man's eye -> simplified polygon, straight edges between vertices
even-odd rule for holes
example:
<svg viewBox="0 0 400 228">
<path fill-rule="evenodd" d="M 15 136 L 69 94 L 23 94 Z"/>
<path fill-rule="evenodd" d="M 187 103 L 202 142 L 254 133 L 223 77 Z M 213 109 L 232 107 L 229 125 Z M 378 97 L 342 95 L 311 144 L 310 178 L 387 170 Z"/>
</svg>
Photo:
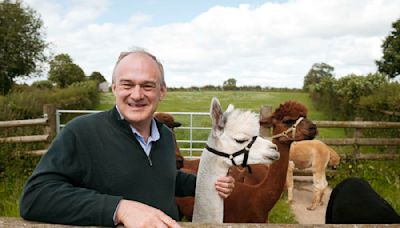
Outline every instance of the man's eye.
<svg viewBox="0 0 400 228">
<path fill-rule="evenodd" d="M 236 142 L 240 144 L 242 144 L 246 142 L 248 140 L 244 139 L 235 139 Z"/>
<path fill-rule="evenodd" d="M 155 88 L 155 85 L 153 84 L 144 84 L 140 86 L 145 90 L 151 90 Z"/>
<path fill-rule="evenodd" d="M 131 85 L 129 84 L 121 84 L 121 86 L 123 89 L 127 89 L 131 88 Z"/>
</svg>

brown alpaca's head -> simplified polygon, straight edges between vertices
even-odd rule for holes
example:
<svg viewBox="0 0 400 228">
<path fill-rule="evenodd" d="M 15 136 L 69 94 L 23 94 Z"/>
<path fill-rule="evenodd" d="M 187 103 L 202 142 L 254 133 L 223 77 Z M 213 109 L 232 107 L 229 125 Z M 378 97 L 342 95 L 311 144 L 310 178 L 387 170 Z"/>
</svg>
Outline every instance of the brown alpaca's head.
<svg viewBox="0 0 400 228">
<path fill-rule="evenodd" d="M 154 117 L 157 121 L 167 125 L 169 128 L 173 130 L 174 128 L 182 126 L 181 125 L 181 123 L 175 121 L 174 117 L 171 114 L 167 113 L 159 112 L 154 115 Z"/>
<path fill-rule="evenodd" d="M 296 141 L 312 139 L 317 135 L 317 127 L 311 120 L 307 119 L 307 108 L 302 104 L 295 101 L 287 101 L 279 106 L 272 115 L 266 118 L 261 117 L 260 124 L 266 127 L 273 127 L 273 134 L 279 142 L 284 143 L 291 143 L 292 141 Z M 296 130 L 287 130 L 293 128 L 295 125 Z M 285 132 L 286 130 L 286 134 L 280 134 Z M 299 120 L 302 116 L 304 118 Z"/>
<path fill-rule="evenodd" d="M 328 165 L 335 169 L 336 169 L 340 162 L 340 158 L 341 159 L 339 155 L 331 148 L 329 149 L 331 149 L 330 154 L 330 159 Z"/>
</svg>

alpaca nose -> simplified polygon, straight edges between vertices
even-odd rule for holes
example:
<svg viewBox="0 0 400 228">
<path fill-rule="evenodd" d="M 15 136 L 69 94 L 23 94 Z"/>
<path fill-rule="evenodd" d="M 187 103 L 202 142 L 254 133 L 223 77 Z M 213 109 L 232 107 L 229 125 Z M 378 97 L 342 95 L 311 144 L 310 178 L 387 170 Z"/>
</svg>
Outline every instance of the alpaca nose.
<svg viewBox="0 0 400 228">
<path fill-rule="evenodd" d="M 274 161 L 279 160 L 280 156 L 280 153 L 278 152 L 274 152 L 273 154 L 269 156 L 270 159 Z"/>
<path fill-rule="evenodd" d="M 271 149 L 277 151 L 278 150 L 277 145 L 273 144 L 268 147 Z"/>
<path fill-rule="evenodd" d="M 313 123 L 310 127 L 310 130 L 316 134 L 318 132 L 316 124 Z"/>
</svg>

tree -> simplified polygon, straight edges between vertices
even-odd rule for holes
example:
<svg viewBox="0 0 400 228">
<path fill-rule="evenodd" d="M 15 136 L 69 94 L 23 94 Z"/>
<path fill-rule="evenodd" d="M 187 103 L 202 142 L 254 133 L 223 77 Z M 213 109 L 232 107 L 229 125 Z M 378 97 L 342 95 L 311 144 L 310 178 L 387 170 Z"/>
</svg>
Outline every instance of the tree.
<svg viewBox="0 0 400 228">
<path fill-rule="evenodd" d="M 325 63 L 315 63 L 304 78 L 304 82 L 303 87 L 304 90 L 309 91 L 315 84 L 319 84 L 323 78 L 331 79 L 333 76 L 334 67 L 331 66 Z"/>
<path fill-rule="evenodd" d="M 382 59 L 376 62 L 379 72 L 387 74 L 390 78 L 394 78 L 400 75 L 400 18 L 392 24 L 393 30 L 390 35 L 388 35 L 381 46 L 383 49 L 383 55 Z"/>
<path fill-rule="evenodd" d="M 41 30 L 43 23 L 39 15 L 32 9 L 27 6 L 24 6 L 21 1 L 15 1 L 5 0 L 0 2 L 0 94 L 4 95 L 8 93 L 14 83 L 15 78 L 23 76 L 28 77 L 33 76 L 33 73 L 39 72 L 41 68 L 41 63 L 47 60 L 44 50 L 48 44 L 43 40 L 44 32 Z"/>
<path fill-rule="evenodd" d="M 41 81 L 36 81 L 32 83 L 32 87 L 35 87 L 41 89 L 52 89 L 53 87 L 53 85 L 51 81 L 47 80 L 39 80 Z"/>
<path fill-rule="evenodd" d="M 226 90 L 235 90 L 236 88 L 236 81 L 237 83 L 236 79 L 232 78 L 231 78 L 227 79 L 227 80 L 223 82 L 223 89 Z"/>
<path fill-rule="evenodd" d="M 103 82 L 107 81 L 106 80 L 102 74 L 99 72 L 95 71 L 89 76 L 89 80 L 96 80 L 100 83 Z"/>
<path fill-rule="evenodd" d="M 85 80 L 85 76 L 84 72 L 78 65 L 74 64 L 72 58 L 67 54 L 60 54 L 56 56 L 55 56 L 53 60 L 50 61 L 50 67 L 48 80 L 52 81 L 53 82 L 58 86 L 61 88 L 64 88 L 76 82 L 84 81 Z"/>
</svg>

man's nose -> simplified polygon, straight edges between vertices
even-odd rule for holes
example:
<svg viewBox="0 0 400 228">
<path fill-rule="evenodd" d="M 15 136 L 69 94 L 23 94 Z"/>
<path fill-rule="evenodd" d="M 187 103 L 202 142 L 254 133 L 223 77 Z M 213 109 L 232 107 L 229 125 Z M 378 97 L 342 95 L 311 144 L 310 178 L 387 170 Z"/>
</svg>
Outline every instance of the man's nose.
<svg viewBox="0 0 400 228">
<path fill-rule="evenodd" d="M 135 85 L 132 89 L 131 88 L 130 97 L 135 100 L 139 100 L 143 98 L 144 94 L 143 95 L 143 91 L 140 85 Z"/>
</svg>

